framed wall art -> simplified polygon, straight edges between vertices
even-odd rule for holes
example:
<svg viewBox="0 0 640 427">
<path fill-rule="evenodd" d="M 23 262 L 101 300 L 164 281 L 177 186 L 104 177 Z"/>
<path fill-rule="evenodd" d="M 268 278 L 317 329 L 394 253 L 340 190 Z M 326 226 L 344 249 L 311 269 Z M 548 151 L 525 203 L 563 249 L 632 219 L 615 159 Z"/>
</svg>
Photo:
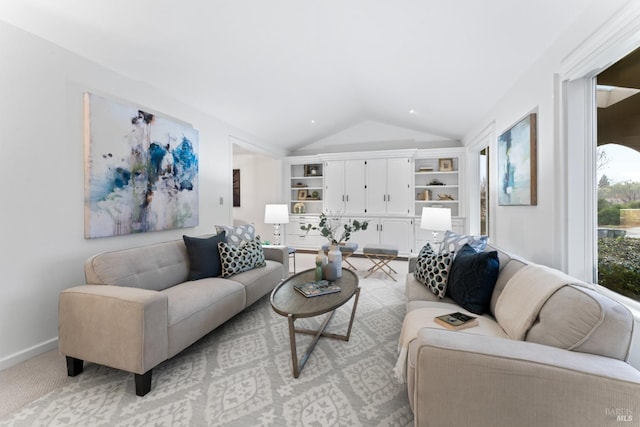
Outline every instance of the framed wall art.
<svg viewBox="0 0 640 427">
<path fill-rule="evenodd" d="M 499 187 L 498 196 L 499 205 L 506 206 L 523 205 L 528 206 L 537 205 L 537 118 L 535 113 L 531 113 L 510 128 L 498 137 L 498 166 L 499 176 L 498 183 Z"/>
<path fill-rule="evenodd" d="M 240 202 L 241 198 L 240 197 L 240 169 L 233 169 L 232 183 L 233 187 L 233 207 L 241 207 Z"/>
<path fill-rule="evenodd" d="M 198 132 L 190 125 L 142 109 L 138 106 L 115 101 L 90 93 L 84 93 L 85 192 L 85 239 L 198 226 L 199 219 L 198 176 Z"/>
</svg>

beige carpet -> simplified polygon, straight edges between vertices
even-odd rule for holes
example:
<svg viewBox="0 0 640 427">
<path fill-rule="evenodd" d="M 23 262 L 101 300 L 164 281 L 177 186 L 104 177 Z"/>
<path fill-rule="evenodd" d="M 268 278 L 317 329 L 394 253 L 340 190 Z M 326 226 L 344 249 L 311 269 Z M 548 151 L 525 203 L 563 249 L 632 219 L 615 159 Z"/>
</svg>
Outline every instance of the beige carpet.
<svg viewBox="0 0 640 427">
<path fill-rule="evenodd" d="M 148 397 L 138 399 L 133 390 L 133 375 L 88 363 L 83 374 L 74 378 L 67 377 L 64 358 L 52 351 L 0 372 L 0 426 L 68 424 L 79 425 L 90 421 L 92 425 L 133 425 L 132 415 L 144 413 L 147 420 L 137 419 L 138 425 L 150 425 L 162 419 L 161 425 L 295 425 L 303 410 L 314 410 L 314 416 L 347 418 L 353 425 L 412 425 L 412 416 L 408 404 L 405 387 L 390 380 L 396 357 L 397 338 L 404 313 L 404 277 L 406 262 L 394 261 L 398 282 L 393 282 L 377 272 L 368 279 L 363 279 L 365 270 L 371 265 L 368 259 L 356 258 L 352 260 L 358 268 L 363 289 L 354 326 L 354 334 L 349 343 L 321 339 L 300 379 L 293 379 L 290 370 L 290 357 L 285 337 L 286 319 L 274 314 L 266 298 L 243 314 L 236 317 L 175 358 L 154 369 L 154 388 Z M 231 399 L 246 395 L 250 391 L 240 389 L 250 378 L 253 382 L 258 400 L 246 402 L 229 411 L 222 408 L 234 406 Z M 260 358 L 242 363 L 228 356 L 243 346 L 257 353 L 263 352 Z M 313 255 L 299 253 L 297 261 L 298 272 L 313 265 Z M 333 323 L 339 329 L 344 326 L 347 316 L 339 313 Z M 316 425 L 328 425 L 322 419 L 318 418 Z M 189 423 L 175 421 L 185 417 L 189 418 Z M 93 412 L 90 418 L 82 418 L 89 412 Z"/>
<path fill-rule="evenodd" d="M 66 375 L 66 366 L 65 358 L 59 354 L 57 349 L 33 358 L 0 372 L 0 419 L 57 388 L 74 381 Z"/>
</svg>

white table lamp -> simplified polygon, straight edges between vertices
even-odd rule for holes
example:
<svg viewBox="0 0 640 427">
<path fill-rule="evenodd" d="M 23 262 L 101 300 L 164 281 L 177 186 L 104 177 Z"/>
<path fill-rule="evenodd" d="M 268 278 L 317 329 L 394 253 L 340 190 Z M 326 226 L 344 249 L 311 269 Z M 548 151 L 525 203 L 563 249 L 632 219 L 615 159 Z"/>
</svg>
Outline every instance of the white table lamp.
<svg viewBox="0 0 640 427">
<path fill-rule="evenodd" d="M 288 205 L 284 204 L 266 204 L 265 207 L 265 211 L 264 222 L 267 224 L 274 224 L 274 233 L 273 231 L 274 243 L 276 245 L 280 245 L 280 225 L 283 224 L 289 223 L 289 218 Z"/>
<path fill-rule="evenodd" d="M 452 226 L 451 217 L 451 209 L 445 208 L 423 207 L 421 219 L 421 229 L 431 230 L 433 235 L 434 243 L 441 243 L 438 239 L 438 235 L 440 231 L 451 230 Z"/>
</svg>

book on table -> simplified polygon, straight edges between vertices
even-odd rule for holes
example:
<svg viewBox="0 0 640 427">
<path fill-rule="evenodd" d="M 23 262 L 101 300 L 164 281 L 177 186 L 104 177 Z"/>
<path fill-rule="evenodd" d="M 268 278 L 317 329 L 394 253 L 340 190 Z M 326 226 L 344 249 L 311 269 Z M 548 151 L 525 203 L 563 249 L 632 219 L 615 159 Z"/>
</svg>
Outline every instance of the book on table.
<svg viewBox="0 0 640 427">
<path fill-rule="evenodd" d="M 473 316 L 468 315 L 460 312 L 456 312 L 434 317 L 435 322 L 449 329 L 456 330 L 464 329 L 478 325 L 478 318 Z"/>
<path fill-rule="evenodd" d="M 327 280 L 322 280 L 317 282 L 308 282 L 300 284 L 294 285 L 294 289 L 302 294 L 306 297 L 311 297 L 323 295 L 342 291 L 340 287 L 334 283 L 330 282 Z"/>
</svg>

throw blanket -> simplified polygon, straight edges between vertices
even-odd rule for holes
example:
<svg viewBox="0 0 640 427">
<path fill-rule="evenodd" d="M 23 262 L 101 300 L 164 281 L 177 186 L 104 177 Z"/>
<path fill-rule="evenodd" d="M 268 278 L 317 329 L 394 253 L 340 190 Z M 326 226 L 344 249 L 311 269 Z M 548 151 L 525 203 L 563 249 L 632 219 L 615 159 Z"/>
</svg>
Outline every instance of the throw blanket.
<svg viewBox="0 0 640 427">
<path fill-rule="evenodd" d="M 515 273 L 506 284 L 496 303 L 495 312 L 496 319 L 511 339 L 524 340 L 526 334 L 535 321 L 541 308 L 550 297 L 559 289 L 564 286 L 575 282 L 576 280 L 555 269 L 540 265 L 531 264 L 524 267 Z"/>
<path fill-rule="evenodd" d="M 402 325 L 398 347 L 399 347 L 399 355 L 394 370 L 394 374 L 397 380 L 401 383 L 406 383 L 406 369 L 409 343 L 416 338 L 419 330 L 426 326 L 425 323 L 425 319 L 432 319 L 436 316 L 432 313 L 438 309 L 428 308 L 423 308 L 411 311 L 406 314 Z M 434 321 L 432 326 L 438 326 Z M 438 314 L 436 315 L 446 314 L 448 312 Z"/>
</svg>

